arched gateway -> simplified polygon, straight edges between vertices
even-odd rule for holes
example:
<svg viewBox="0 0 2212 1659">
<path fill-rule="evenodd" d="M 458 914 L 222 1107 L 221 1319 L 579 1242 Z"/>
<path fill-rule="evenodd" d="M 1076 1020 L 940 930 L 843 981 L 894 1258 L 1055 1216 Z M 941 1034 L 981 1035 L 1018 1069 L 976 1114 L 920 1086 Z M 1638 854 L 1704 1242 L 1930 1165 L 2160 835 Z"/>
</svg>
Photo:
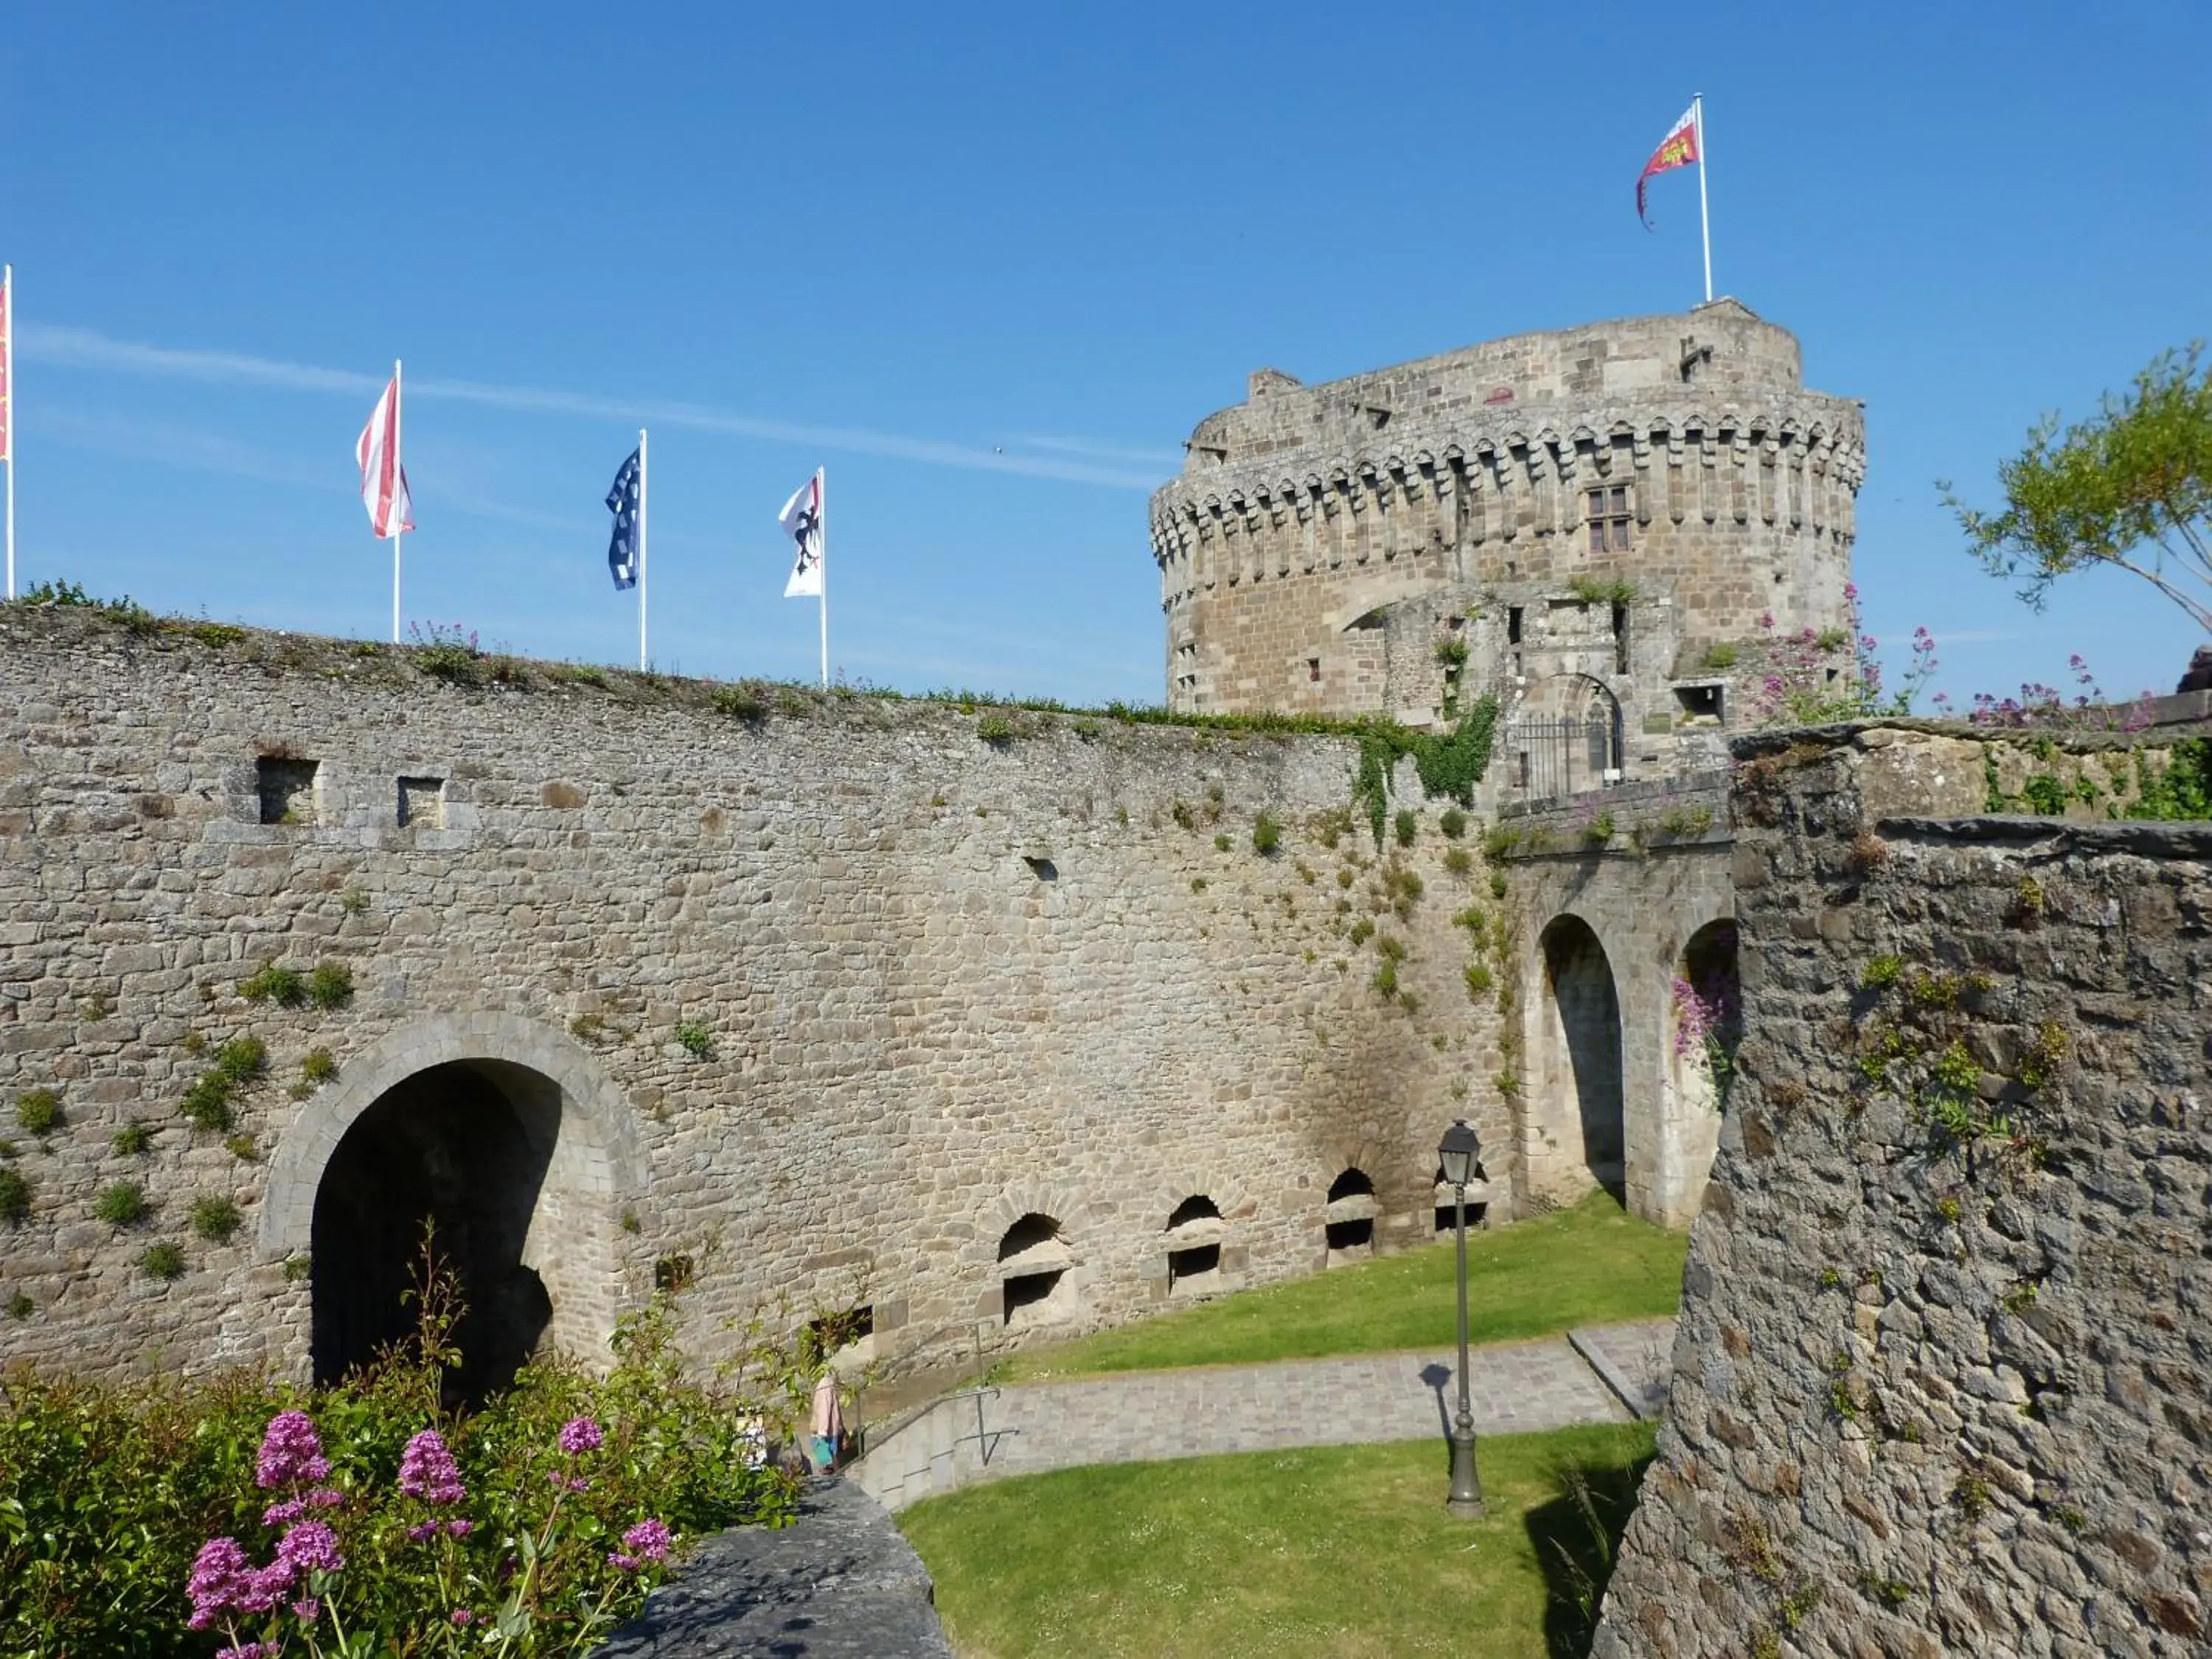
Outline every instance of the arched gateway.
<svg viewBox="0 0 2212 1659">
<path fill-rule="evenodd" d="M 317 1382 L 342 1375 L 410 1328 L 411 1310 L 402 1303 L 428 1220 L 469 1304 L 459 1336 L 464 1358 L 456 1384 L 472 1397 L 505 1383 L 541 1338 L 588 1360 L 603 1354 L 623 1299 L 622 1203 L 636 1188 L 635 1139 L 626 1105 L 586 1052 L 561 1033 L 515 1016 L 482 1015 L 422 1021 L 400 1029 L 345 1062 L 338 1079 L 311 1099 L 280 1141 L 272 1159 L 262 1241 L 270 1254 L 312 1259 L 312 1329 L 305 1346 Z"/>
</svg>

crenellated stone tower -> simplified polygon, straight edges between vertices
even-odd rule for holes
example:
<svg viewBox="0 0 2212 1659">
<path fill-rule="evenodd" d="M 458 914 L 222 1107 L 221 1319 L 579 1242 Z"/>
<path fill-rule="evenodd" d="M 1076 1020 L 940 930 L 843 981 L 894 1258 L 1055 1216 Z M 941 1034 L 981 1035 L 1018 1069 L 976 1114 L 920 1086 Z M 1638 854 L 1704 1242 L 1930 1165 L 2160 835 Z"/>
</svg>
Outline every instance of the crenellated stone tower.
<svg viewBox="0 0 2212 1659">
<path fill-rule="evenodd" d="M 1632 777 L 1668 775 L 1717 762 L 1747 681 L 1771 638 L 1810 629 L 1837 645 L 1847 638 L 1850 556 L 1865 450 L 1858 404 L 1804 389 L 1796 337 L 1725 297 L 1688 312 L 1507 338 L 1312 387 L 1273 368 L 1252 374 L 1247 400 L 1199 422 L 1182 473 L 1152 496 L 1150 532 L 1167 617 L 1167 697 L 1177 711 L 1389 714 L 1412 726 L 1447 724 L 1474 697 L 1494 690 L 1504 716 L 1497 786 L 1506 793 L 1564 794 Z"/>
</svg>

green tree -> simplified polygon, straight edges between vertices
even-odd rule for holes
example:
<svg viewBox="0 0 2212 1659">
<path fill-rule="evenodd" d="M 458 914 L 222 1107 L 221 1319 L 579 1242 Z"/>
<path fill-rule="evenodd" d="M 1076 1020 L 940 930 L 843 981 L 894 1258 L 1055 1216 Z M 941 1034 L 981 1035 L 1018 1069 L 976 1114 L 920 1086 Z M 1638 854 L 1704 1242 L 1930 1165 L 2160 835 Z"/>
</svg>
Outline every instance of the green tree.
<svg viewBox="0 0 2212 1659">
<path fill-rule="evenodd" d="M 2055 414 L 2032 428 L 2021 454 L 1998 465 L 2006 502 L 2002 513 L 1984 513 L 1964 504 L 1946 480 L 1938 483 L 1979 559 L 1991 574 L 2023 581 L 2020 597 L 2039 611 L 2057 579 L 2078 570 L 2107 565 L 2143 578 L 2212 635 L 2212 368 L 2201 368 L 2202 342 L 2182 351 L 2164 351 L 2136 376 L 2131 392 L 2106 398 L 2098 416 L 2063 428 Z"/>
</svg>

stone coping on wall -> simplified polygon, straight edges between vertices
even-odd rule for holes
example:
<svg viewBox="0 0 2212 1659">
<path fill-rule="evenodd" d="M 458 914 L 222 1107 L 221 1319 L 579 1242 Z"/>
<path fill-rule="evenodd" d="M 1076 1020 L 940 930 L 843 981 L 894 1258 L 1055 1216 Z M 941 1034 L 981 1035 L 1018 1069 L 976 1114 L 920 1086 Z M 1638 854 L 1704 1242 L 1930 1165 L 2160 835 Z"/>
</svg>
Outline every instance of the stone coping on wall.
<svg viewBox="0 0 2212 1659">
<path fill-rule="evenodd" d="M 1891 838 L 1925 837 L 1952 841 L 2041 844 L 2051 855 L 2131 854 L 2147 857 L 2212 860 L 2212 823 L 2149 820 L 2122 820 L 2102 823 L 2064 821 L 2048 817 L 1983 815 L 1956 817 L 1899 817 L 1878 819 L 1876 829 Z"/>
<path fill-rule="evenodd" d="M 2008 726 L 1905 715 L 1762 730 L 1741 735 L 1730 740 L 1730 754 L 1741 763 L 1807 744 L 1832 747 L 1851 744 L 1868 748 L 1869 737 L 1883 732 L 1917 733 L 1984 744 L 2033 744 L 2048 742 L 2065 750 L 2085 750 L 2134 747 L 2151 737 L 2162 743 L 2209 734 L 2191 728 L 2212 727 L 2212 692 L 2197 691 L 2148 697 L 2130 702 L 2066 710 L 2061 719 L 2048 724 Z M 2112 722 L 2104 728 L 2065 723 L 2094 719 Z"/>
</svg>

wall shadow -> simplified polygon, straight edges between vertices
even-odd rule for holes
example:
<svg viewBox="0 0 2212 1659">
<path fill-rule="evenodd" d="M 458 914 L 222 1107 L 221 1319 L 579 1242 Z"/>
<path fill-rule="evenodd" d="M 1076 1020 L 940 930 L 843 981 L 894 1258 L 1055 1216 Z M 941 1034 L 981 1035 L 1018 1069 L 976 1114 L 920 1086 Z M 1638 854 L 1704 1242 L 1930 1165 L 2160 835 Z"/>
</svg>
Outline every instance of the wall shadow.
<svg viewBox="0 0 2212 1659">
<path fill-rule="evenodd" d="M 1545 1622 L 1546 1652 L 1558 1659 L 1583 1659 L 1590 1650 L 1600 1607 L 1645 1472 L 1656 1459 L 1649 1455 L 1624 1462 L 1586 1459 L 1562 1464 L 1551 1474 L 1557 1495 L 1526 1513 L 1523 1522 L 1546 1581 L 1547 1594 Z"/>
</svg>

